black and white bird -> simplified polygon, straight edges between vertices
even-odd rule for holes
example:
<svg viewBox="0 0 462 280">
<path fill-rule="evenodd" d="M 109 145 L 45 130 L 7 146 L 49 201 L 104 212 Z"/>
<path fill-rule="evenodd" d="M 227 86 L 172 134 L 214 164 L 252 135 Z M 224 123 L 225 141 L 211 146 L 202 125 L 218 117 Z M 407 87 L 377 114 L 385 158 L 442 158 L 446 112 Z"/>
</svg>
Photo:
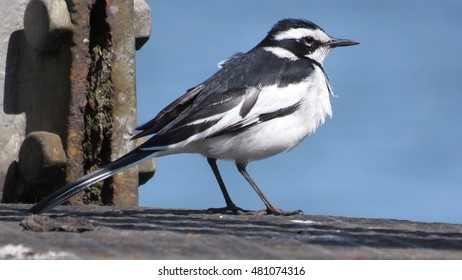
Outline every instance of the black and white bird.
<svg viewBox="0 0 462 280">
<path fill-rule="evenodd" d="M 208 209 L 212 212 L 230 211 L 236 213 L 241 213 L 246 211 L 236 206 L 229 195 L 216 164 L 217 159 L 233 160 L 241 173 L 261 198 L 266 207 L 265 214 L 290 215 L 300 211 L 284 211 L 275 207 L 264 195 L 248 173 L 246 167 L 249 162 L 266 158 L 293 148 L 325 122 L 327 116 L 332 117 L 330 98 L 332 92 L 328 78 L 323 68 L 323 62 L 330 49 L 337 47 L 355 45 L 359 43 L 351 40 L 339 39 L 329 36 L 322 28 L 307 20 L 295 19 L 283 19 L 277 23 L 257 46 L 245 53 L 239 53 L 228 60 L 220 64 L 221 68 L 211 77 L 188 91 L 161 111 L 155 118 L 138 128 L 139 133 L 135 135 L 133 139 L 148 135 L 153 135 L 150 139 L 134 150 L 100 169 L 90 173 L 56 191 L 29 209 L 28 213 L 42 213 L 66 201 L 72 196 L 93 184 L 135 165 L 149 158 L 181 153 L 196 153 L 205 156 L 217 180 L 227 205 L 222 208 Z"/>
</svg>

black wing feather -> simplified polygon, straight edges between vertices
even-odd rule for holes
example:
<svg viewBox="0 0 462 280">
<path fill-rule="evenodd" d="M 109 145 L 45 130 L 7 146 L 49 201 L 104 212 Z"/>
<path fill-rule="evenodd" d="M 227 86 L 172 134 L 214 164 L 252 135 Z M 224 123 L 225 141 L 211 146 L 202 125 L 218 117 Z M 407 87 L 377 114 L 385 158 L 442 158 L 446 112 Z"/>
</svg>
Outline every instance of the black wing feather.
<svg viewBox="0 0 462 280">
<path fill-rule="evenodd" d="M 300 105 L 298 102 L 293 105 L 270 112 L 261 114 L 259 116 L 252 119 L 244 119 L 231 125 L 224 128 L 208 136 L 207 138 L 210 138 L 227 134 L 234 133 L 247 129 L 264 122 L 289 115 L 293 113 L 298 109 Z"/>
<path fill-rule="evenodd" d="M 177 99 L 166 107 L 153 118 L 153 119 L 135 129 L 141 131 L 132 138 L 132 140 L 148 135 L 153 134 L 158 132 L 180 115 L 184 111 L 191 106 L 194 101 L 202 90 L 204 89 L 204 85 L 200 85 L 190 89 L 182 96 Z"/>
</svg>

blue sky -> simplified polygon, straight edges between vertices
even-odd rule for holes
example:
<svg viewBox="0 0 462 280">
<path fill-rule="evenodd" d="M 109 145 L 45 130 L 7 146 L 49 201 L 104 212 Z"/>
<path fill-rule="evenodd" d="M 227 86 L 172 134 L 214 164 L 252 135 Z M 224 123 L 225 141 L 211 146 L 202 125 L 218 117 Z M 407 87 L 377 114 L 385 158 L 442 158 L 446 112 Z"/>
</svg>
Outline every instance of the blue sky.
<svg viewBox="0 0 462 280">
<path fill-rule="evenodd" d="M 153 27 L 151 38 L 137 54 L 137 87 L 139 123 L 148 121 L 170 102 L 217 71 L 217 63 L 239 51 L 247 51 L 259 42 L 274 23 L 283 18 L 291 17 L 308 19 L 318 24 L 332 36 L 357 40 L 362 44 L 352 47 L 335 49 L 327 57 L 324 66 L 337 97 L 331 99 L 334 115 L 314 134 L 293 150 L 265 160 L 249 163 L 248 171 L 271 201 L 279 207 L 287 210 L 302 209 L 306 214 L 406 219 L 420 221 L 462 223 L 462 103 L 461 54 L 462 2 L 456 0 L 438 1 L 311 1 L 293 0 L 289 1 L 209 0 L 186 1 L 172 0 L 146 0 L 152 9 Z M 140 205 L 162 207 L 203 209 L 224 206 L 223 198 L 205 158 L 199 155 L 174 155 L 158 159 L 157 173 L 148 183 L 140 188 Z M 260 209 L 264 206 L 250 187 L 237 171 L 233 163 L 221 161 L 219 166 L 232 197 L 241 208 Z"/>
</svg>

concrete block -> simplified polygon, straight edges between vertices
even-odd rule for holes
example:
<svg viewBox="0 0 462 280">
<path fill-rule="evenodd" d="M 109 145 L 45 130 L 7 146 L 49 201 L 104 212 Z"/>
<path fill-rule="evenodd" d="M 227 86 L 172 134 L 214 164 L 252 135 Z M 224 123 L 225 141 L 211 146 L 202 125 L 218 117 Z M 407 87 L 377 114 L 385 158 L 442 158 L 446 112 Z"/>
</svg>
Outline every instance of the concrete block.
<svg viewBox="0 0 462 280">
<path fill-rule="evenodd" d="M 399 220 L 356 218 L 328 216 L 302 215 L 293 216 L 204 214 L 206 210 L 178 209 L 164 209 L 141 207 L 60 206 L 54 210 L 51 216 L 34 216 L 24 217 L 24 210 L 31 206 L 6 204 L 0 206 L 0 248 L 10 244 L 19 244 L 29 249 L 17 258 L 42 258 L 51 250 L 67 254 L 63 258 L 82 259 L 227 259 L 321 260 L 346 259 L 355 260 L 362 259 L 433 260 L 462 259 L 462 224 L 426 223 Z M 311 277 L 310 264 L 306 273 Z M 293 279 L 311 279 L 306 276 Z M 86 232 L 83 234 L 75 234 L 69 232 Z M 65 217 L 72 213 L 72 218 Z"/>
<path fill-rule="evenodd" d="M 66 1 L 60 0 L 31 0 L 26 9 L 24 16 L 24 30 L 27 40 L 32 47 L 44 51 L 53 51 L 59 49 L 63 40 L 71 33 L 73 28 L 67 6 Z"/>
<path fill-rule="evenodd" d="M 134 21 L 135 29 L 134 27 L 135 35 L 135 40 L 136 50 L 138 50 L 148 41 L 151 34 L 152 18 L 151 14 L 151 10 L 148 4 L 143 0 L 134 0 Z"/>
<path fill-rule="evenodd" d="M 19 167 L 26 181 L 33 183 L 53 183 L 62 172 L 67 160 L 60 137 L 55 134 L 47 132 L 31 132 L 25 139 L 21 146 L 19 153 Z"/>
</svg>

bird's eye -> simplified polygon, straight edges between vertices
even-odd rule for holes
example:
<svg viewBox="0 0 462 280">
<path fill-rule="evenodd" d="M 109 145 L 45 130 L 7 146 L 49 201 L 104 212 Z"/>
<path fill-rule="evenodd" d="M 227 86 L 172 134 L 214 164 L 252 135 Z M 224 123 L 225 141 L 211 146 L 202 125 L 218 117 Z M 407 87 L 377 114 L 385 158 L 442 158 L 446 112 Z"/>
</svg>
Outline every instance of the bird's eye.
<svg viewBox="0 0 462 280">
<path fill-rule="evenodd" d="M 303 42 L 308 45 L 310 45 L 314 42 L 314 38 L 310 36 L 305 37 L 303 38 Z"/>
</svg>

